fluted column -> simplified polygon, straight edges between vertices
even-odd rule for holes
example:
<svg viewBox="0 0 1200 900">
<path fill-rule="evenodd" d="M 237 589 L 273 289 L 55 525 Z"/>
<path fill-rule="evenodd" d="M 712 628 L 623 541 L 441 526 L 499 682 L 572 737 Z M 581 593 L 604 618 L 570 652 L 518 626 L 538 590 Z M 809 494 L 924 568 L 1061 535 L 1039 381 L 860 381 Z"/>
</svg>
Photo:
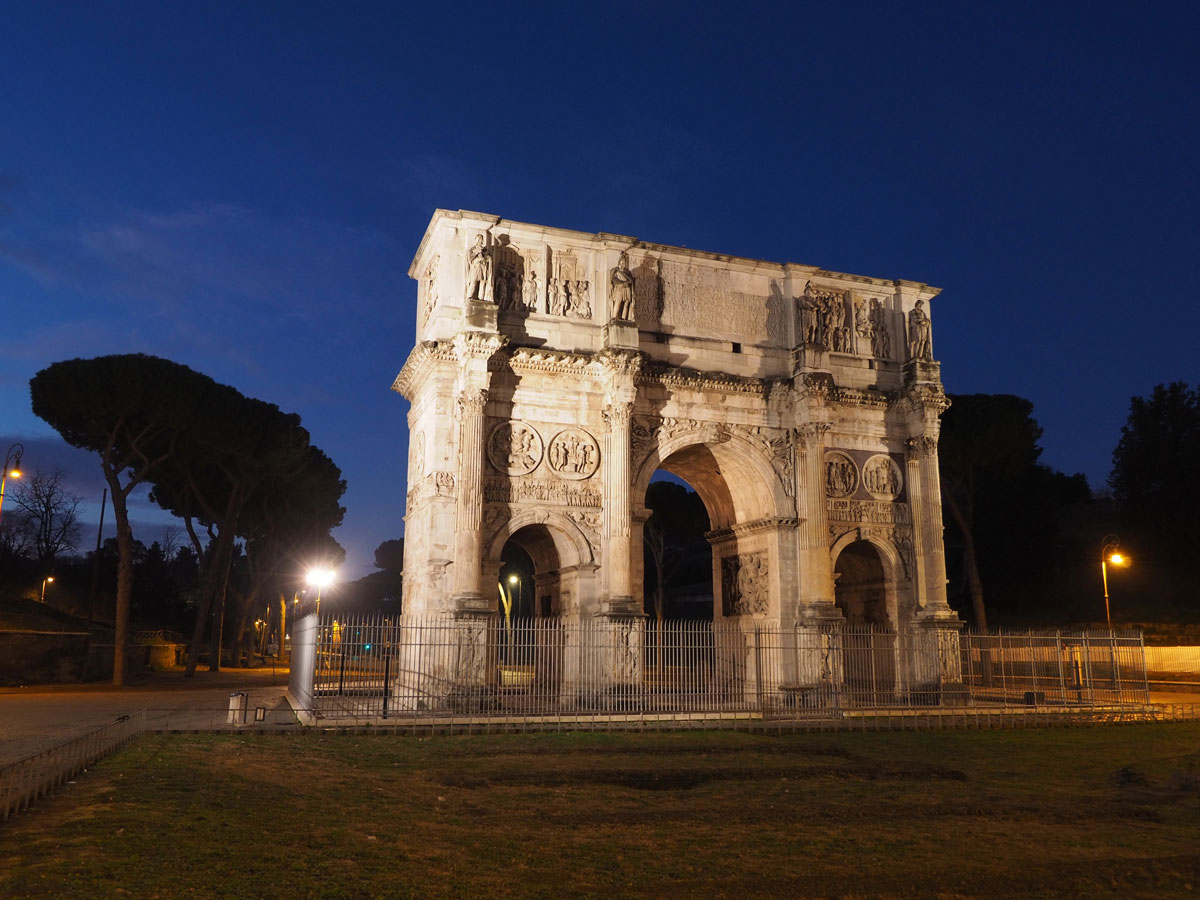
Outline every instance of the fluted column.
<svg viewBox="0 0 1200 900">
<path fill-rule="evenodd" d="M 603 522 L 607 595 L 603 611 L 618 615 L 641 615 L 643 598 L 634 596 L 632 553 L 631 456 L 631 421 L 636 392 L 635 379 L 641 365 L 641 357 L 637 352 L 606 347 L 602 355 L 605 385 L 605 405 L 602 411 L 606 426 L 605 435 Z"/>
<path fill-rule="evenodd" d="M 925 615 L 938 616 L 952 615 L 947 597 L 939 469 L 937 451 L 937 439 L 927 434 L 908 439 L 906 446 L 906 472 L 909 482 L 908 490 L 913 516 L 914 555 L 917 569 L 915 575 L 919 604 Z"/>
<path fill-rule="evenodd" d="M 483 388 L 471 388 L 458 393 L 457 408 L 459 419 L 459 457 L 457 493 L 454 568 L 454 600 L 459 609 L 486 606 L 479 583 L 482 564 L 482 461 L 484 445 L 484 410 L 489 392 Z"/>
<path fill-rule="evenodd" d="M 828 522 L 826 494 L 825 449 L 825 435 L 831 427 L 826 423 L 810 423 L 797 428 L 797 445 L 799 481 L 797 488 L 798 511 L 801 519 L 799 526 L 799 546 L 801 598 L 800 616 L 829 614 L 833 611 L 835 599 L 832 562 L 829 555 Z"/>
<path fill-rule="evenodd" d="M 607 427 L 606 441 L 605 494 L 604 500 L 605 534 L 608 550 L 608 589 L 610 607 L 633 603 L 631 539 L 632 512 L 630 502 L 630 430 L 633 402 L 614 402 L 604 408 L 603 415 Z"/>
</svg>

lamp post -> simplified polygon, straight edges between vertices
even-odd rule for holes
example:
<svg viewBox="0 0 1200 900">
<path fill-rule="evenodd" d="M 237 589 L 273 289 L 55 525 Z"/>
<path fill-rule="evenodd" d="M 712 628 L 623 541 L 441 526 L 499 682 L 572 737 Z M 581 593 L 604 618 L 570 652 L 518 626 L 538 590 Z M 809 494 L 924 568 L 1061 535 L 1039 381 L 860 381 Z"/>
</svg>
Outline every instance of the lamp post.
<svg viewBox="0 0 1200 900">
<path fill-rule="evenodd" d="M 318 568 L 309 570 L 306 576 L 306 581 L 308 585 L 317 587 L 316 608 L 319 622 L 319 609 L 322 589 L 333 582 L 336 576 L 335 572 L 329 569 Z"/>
<path fill-rule="evenodd" d="M 45 594 L 47 583 L 53 583 L 56 579 L 52 576 L 46 576 L 43 580 L 41 587 L 41 591 L 40 602 L 45 603 Z"/>
<path fill-rule="evenodd" d="M 22 477 L 20 466 L 24 448 L 21 444 L 15 443 L 9 447 L 5 458 L 3 470 L 0 474 L 0 514 L 2 512 L 6 481 L 8 477 L 18 478 Z"/>
<path fill-rule="evenodd" d="M 1107 569 L 1108 563 L 1120 567 L 1128 566 L 1130 561 L 1128 557 L 1119 552 L 1119 540 L 1115 534 L 1108 534 L 1101 540 L 1101 557 L 1102 579 L 1108 629 L 1112 630 L 1109 595 L 1107 584 Z"/>
</svg>

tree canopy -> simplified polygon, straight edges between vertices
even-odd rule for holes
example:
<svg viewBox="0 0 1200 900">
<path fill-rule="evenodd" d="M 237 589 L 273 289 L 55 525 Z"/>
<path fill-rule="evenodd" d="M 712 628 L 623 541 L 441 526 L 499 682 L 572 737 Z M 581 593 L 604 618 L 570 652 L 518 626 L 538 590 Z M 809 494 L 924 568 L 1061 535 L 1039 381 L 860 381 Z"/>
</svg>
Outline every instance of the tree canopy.
<svg viewBox="0 0 1200 900">
<path fill-rule="evenodd" d="M 1061 548 L 1061 511 L 1064 506 L 1089 500 L 1091 494 L 1083 475 L 1067 476 L 1039 464 L 1041 428 L 1034 417 L 1031 401 L 1011 394 L 951 395 L 951 407 L 943 414 L 939 457 L 949 570 L 960 577 L 977 627 L 988 627 L 988 609 L 1013 608 L 1018 596 L 1028 595 L 1030 584 L 1043 591 Z"/>
<path fill-rule="evenodd" d="M 1118 503 L 1125 541 L 1136 547 L 1137 554 L 1157 567 L 1155 587 L 1194 607 L 1200 580 L 1194 560 L 1200 541 L 1200 519 L 1195 512 L 1200 502 L 1200 391 L 1180 382 L 1156 386 L 1149 397 L 1132 397 L 1130 412 L 1113 455 L 1113 466 L 1109 482 Z"/>
<path fill-rule="evenodd" d="M 179 439 L 193 430 L 197 412 L 206 409 L 205 400 L 218 385 L 211 379 L 175 362 L 141 354 L 127 354 L 58 362 L 40 371 L 30 382 L 33 412 L 52 426 L 69 444 L 100 454 L 102 471 L 110 489 L 120 553 L 115 619 L 114 685 L 124 685 L 133 569 L 133 536 L 128 514 L 128 495 L 174 455 Z"/>
<path fill-rule="evenodd" d="M 150 483 L 154 500 L 183 519 L 205 571 L 188 670 L 193 670 L 209 610 L 214 609 L 212 668 L 219 668 L 223 611 L 236 536 L 246 537 L 248 548 L 263 558 L 263 571 L 271 570 L 299 544 L 332 541 L 328 531 L 340 523 L 344 511 L 338 502 L 346 487 L 338 468 L 312 444 L 297 415 L 284 413 L 275 405 L 246 396 L 178 363 L 138 354 L 59 362 L 42 371 L 31 381 L 34 410 L 74 445 L 98 452 L 111 491 L 121 553 L 117 597 L 117 661 L 114 667 L 114 684 L 124 680 L 124 642 L 128 628 L 133 542 L 127 507 L 127 495 L 137 484 Z M 195 525 L 207 531 L 208 547 L 203 547 Z"/>
</svg>

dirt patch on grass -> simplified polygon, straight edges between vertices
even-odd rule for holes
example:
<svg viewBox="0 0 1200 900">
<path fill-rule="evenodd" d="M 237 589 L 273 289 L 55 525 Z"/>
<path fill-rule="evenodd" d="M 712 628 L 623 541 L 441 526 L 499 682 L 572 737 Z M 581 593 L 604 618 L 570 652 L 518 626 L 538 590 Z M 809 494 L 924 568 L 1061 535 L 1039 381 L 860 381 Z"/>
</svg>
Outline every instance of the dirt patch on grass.
<svg viewBox="0 0 1200 900">
<path fill-rule="evenodd" d="M 930 781 L 967 781 L 967 775 L 963 771 L 937 766 L 864 764 L 855 766 L 813 766 L 784 768 L 761 766 L 709 766 L 701 768 L 662 767 L 631 769 L 590 769 L 581 771 L 513 770 L 492 771 L 485 774 L 444 771 L 433 777 L 444 786 L 477 789 L 505 786 L 556 787 L 585 784 L 611 785 L 641 790 L 684 790 L 715 782 L 778 781 L 809 781 L 822 778 L 835 779 Z"/>
</svg>

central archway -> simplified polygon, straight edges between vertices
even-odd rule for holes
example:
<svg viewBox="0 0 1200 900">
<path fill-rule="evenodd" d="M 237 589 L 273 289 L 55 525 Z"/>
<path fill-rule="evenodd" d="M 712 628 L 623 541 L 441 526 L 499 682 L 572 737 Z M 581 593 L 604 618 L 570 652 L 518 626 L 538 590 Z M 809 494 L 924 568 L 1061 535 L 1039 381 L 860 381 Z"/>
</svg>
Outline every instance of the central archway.
<svg viewBox="0 0 1200 900">
<path fill-rule="evenodd" d="M 782 605 L 783 583 L 779 573 L 794 566 L 794 546 L 785 536 L 788 526 L 794 525 L 794 505 L 761 447 L 746 439 L 713 426 L 701 428 L 661 439 L 638 468 L 632 494 L 643 499 L 655 472 L 663 469 L 690 485 L 701 498 L 709 517 L 710 529 L 707 536 L 713 550 L 713 621 L 746 617 L 779 617 Z M 649 511 L 643 507 L 634 515 L 639 536 Z M 637 587 L 644 588 L 646 574 L 640 564 L 636 576 Z"/>
</svg>

